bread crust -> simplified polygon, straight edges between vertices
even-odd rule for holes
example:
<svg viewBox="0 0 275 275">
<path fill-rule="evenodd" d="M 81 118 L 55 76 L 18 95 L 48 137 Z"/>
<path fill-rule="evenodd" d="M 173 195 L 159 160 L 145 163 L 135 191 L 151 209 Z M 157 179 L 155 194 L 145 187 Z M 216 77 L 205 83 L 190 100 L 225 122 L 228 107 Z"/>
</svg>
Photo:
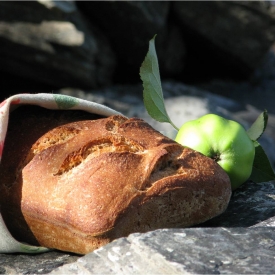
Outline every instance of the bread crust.
<svg viewBox="0 0 275 275">
<path fill-rule="evenodd" d="M 35 141 L 20 160 L 16 165 L 16 179 L 1 185 L 1 193 L 5 194 L 1 201 L 3 216 L 11 232 L 20 239 L 25 238 L 24 241 L 52 248 L 83 254 L 90 252 L 115 239 L 136 232 L 144 232 L 160 228 L 185 227 L 200 223 L 220 214 L 226 209 L 231 195 L 231 185 L 227 175 L 216 162 L 191 149 L 183 147 L 155 130 L 141 119 L 135 118 L 128 119 L 121 116 L 113 116 L 107 118 L 79 121 L 54 127 Z M 0 175 L 5 173 L 0 166 Z"/>
</svg>

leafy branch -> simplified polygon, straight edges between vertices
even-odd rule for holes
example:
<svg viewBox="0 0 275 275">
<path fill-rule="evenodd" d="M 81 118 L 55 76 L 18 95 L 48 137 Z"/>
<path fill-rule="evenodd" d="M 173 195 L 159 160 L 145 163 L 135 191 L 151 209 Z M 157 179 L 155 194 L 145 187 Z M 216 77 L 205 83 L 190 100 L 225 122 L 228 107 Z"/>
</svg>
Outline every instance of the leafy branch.
<svg viewBox="0 0 275 275">
<path fill-rule="evenodd" d="M 162 89 L 157 55 L 155 47 L 155 35 L 149 42 L 149 49 L 147 54 L 140 68 L 140 76 L 143 83 L 143 99 L 145 107 L 148 113 L 151 117 L 157 121 L 162 122 L 167 122 L 171 124 L 177 131 L 179 130 L 170 119 L 165 107 L 163 94 Z M 260 144 L 257 140 L 261 137 L 265 130 L 267 125 L 268 119 L 268 115 L 266 110 L 261 114 L 247 131 L 247 133 L 250 138 L 254 143 L 255 149 L 255 154 L 252 172 L 250 179 L 255 182 L 262 182 L 266 181 L 275 180 L 275 175 L 269 160 L 266 154 Z"/>
</svg>

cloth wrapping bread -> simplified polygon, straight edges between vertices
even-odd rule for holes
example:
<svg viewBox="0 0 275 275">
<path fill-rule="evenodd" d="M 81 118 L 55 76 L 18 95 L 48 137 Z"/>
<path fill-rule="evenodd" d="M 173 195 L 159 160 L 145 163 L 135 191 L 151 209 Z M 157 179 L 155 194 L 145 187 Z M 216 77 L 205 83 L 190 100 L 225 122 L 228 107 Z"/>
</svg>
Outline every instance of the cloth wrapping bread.
<svg viewBox="0 0 275 275">
<path fill-rule="evenodd" d="M 0 136 L 2 157 L 0 167 L 1 182 L 0 186 L 1 226 L 5 236 L 9 235 L 10 242 L 0 246 L 0 252 L 17 252 L 19 241 L 28 243 L 26 251 L 45 251 L 39 246 L 84 254 L 92 251 L 115 239 L 136 232 L 144 232 L 160 228 L 185 227 L 201 223 L 222 213 L 227 207 L 231 194 L 231 187 L 229 177 L 215 161 L 193 150 L 184 147 L 161 134 L 139 118 L 128 118 L 106 106 L 63 95 L 45 94 L 29 95 L 25 94 L 12 97 L 5 101 L 0 109 L 2 119 Z M 18 107 L 10 113 L 14 103 Z"/>
</svg>

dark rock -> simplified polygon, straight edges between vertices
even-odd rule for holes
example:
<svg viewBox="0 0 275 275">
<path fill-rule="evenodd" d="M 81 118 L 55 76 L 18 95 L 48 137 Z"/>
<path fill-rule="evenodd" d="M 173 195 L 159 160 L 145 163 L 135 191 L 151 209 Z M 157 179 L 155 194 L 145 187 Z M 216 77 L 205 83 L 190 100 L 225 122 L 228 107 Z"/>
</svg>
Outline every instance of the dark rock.
<svg viewBox="0 0 275 275">
<path fill-rule="evenodd" d="M 65 265 L 50 273 L 52 274 L 164 274 L 218 274 L 222 273 L 245 274 L 267 274 L 274 273 L 275 241 L 275 233 L 273 229 L 269 228 L 256 228 L 252 229 L 238 228 L 193 228 L 191 229 L 166 229 L 158 230 L 142 234 L 137 233 L 131 235 L 127 238 L 121 238 L 83 257 L 76 262 L 71 264 Z"/>
<path fill-rule="evenodd" d="M 148 50 L 148 42 L 157 33 L 156 44 L 161 71 L 165 75 L 172 75 L 176 74 L 183 69 L 183 59 L 185 55 L 185 47 L 181 33 L 175 24 L 168 22 L 168 16 L 170 4 L 168 1 L 161 2 L 149 1 L 94 1 L 90 2 L 86 1 L 81 1 L 76 3 L 93 25 L 97 25 L 108 37 L 118 58 L 118 66 L 116 69 L 115 80 L 121 83 L 128 83 L 139 80 L 139 68 Z"/>
<path fill-rule="evenodd" d="M 271 219 L 275 219 L 275 181 L 269 181 L 271 182 L 255 183 L 251 182 L 247 182 L 235 191 L 233 193 L 229 204 L 227 210 L 223 214 L 208 221 L 200 226 L 213 227 L 242 227 L 259 226 L 263 226 L 265 222 L 268 224 L 272 222 L 271 220 L 268 223 L 267 220 Z"/>
<path fill-rule="evenodd" d="M 0 59 L 1 65 L 0 87 L 7 95 L 16 93 L 41 91 L 50 92 L 55 89 L 64 87 L 93 88 L 108 86 L 113 82 L 132 84 L 139 81 L 139 69 L 147 52 L 149 40 L 157 33 L 156 44 L 162 79 L 174 79 L 190 83 L 216 78 L 233 78 L 238 80 L 248 76 L 256 68 L 275 40 L 275 17 L 274 6 L 267 1 L 249 2 L 224 1 L 204 2 L 185 1 L 179 2 L 157 1 L 60 1 L 47 0 L 26 2 L 2 1 L 0 5 Z"/>
<path fill-rule="evenodd" d="M 255 227 L 271 227 L 275 228 L 275 216 L 272 217 L 266 220 L 256 224 L 256 225 L 251 226 L 252 228 Z"/>
<path fill-rule="evenodd" d="M 185 69 L 183 76 L 186 79 L 194 78 L 192 81 L 205 80 L 207 77 L 215 75 L 217 77 L 241 79 L 247 78 L 257 67 L 274 42 L 275 38 L 275 11 L 274 6 L 267 1 L 208 1 L 203 3 L 196 1 L 181 1 L 177 2 L 173 2 L 173 13 L 178 22 L 181 26 L 188 54 Z"/>
<path fill-rule="evenodd" d="M 166 27 L 166 31 L 164 34 L 160 33 L 161 36 L 156 36 L 156 44 L 160 73 L 163 78 L 176 78 L 181 77 L 181 73 L 183 70 L 185 65 L 186 53 L 187 55 L 184 39 L 183 41 L 182 33 L 178 25 L 174 23 L 168 21 Z"/>
<path fill-rule="evenodd" d="M 62 87 L 67 86 L 93 88 L 104 85 L 108 85 L 111 81 L 115 63 L 115 57 L 104 35 L 93 28 L 86 22 L 75 6 L 74 2 L 44 1 L 19 2 L 8 1 L 0 3 L 0 54 L 1 70 L 8 73 L 57 87 Z"/>
<path fill-rule="evenodd" d="M 274 97 L 275 79 L 275 50 L 273 51 L 269 51 L 265 56 L 263 60 L 258 67 L 251 76 L 248 81 L 243 81 L 239 82 L 235 81 L 223 81 L 218 79 L 214 79 L 208 82 L 202 83 L 198 85 L 198 88 L 220 95 L 246 105 L 250 105 L 262 110 L 267 109 L 269 113 L 275 115 Z"/>
<path fill-rule="evenodd" d="M 67 253 L 57 251 L 53 251 L 47 253 L 34 255 L 14 254 L 0 254 L 0 274 L 43 274 L 48 273 L 60 266 L 76 261 L 80 257 L 75 255 Z"/>
</svg>

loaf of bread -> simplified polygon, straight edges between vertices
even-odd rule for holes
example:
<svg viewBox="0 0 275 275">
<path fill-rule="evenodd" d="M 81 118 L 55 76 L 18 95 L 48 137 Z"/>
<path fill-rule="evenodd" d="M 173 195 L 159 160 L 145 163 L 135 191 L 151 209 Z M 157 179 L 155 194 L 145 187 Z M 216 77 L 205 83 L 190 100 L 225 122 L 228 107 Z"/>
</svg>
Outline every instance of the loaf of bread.
<svg viewBox="0 0 275 275">
<path fill-rule="evenodd" d="M 141 119 L 134 118 L 128 119 L 122 116 L 113 116 L 106 118 L 93 117 L 89 118 L 84 114 L 66 115 L 60 111 L 42 111 L 48 113 L 41 115 L 40 109 L 39 118 L 35 115 L 18 115 L 9 128 L 0 169 L 1 182 L 0 191 L 1 212 L 9 230 L 19 240 L 33 244 L 81 254 L 86 254 L 115 239 L 136 232 L 144 232 L 160 228 L 186 227 L 201 223 L 222 213 L 227 207 L 231 194 L 231 185 L 227 175 L 216 162 L 191 149 L 183 147 L 155 130 Z"/>
</svg>

